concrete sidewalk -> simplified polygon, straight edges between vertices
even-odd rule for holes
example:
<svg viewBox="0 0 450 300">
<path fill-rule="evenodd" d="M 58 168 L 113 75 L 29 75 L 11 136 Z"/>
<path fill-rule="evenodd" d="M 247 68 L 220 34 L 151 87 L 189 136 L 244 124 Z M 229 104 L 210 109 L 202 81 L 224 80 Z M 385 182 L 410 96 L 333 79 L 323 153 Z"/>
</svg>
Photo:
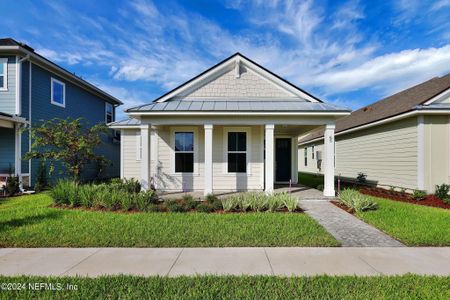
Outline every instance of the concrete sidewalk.
<svg viewBox="0 0 450 300">
<path fill-rule="evenodd" d="M 433 275 L 450 275 L 450 247 L 436 248 L 411 248 L 403 247 L 361 248 L 314 248 L 309 248 L 38 248 L 0 249 L 0 274 L 3 275 L 88 276 L 127 274 L 149 276 L 157 275 L 170 276 L 203 274 L 252 275 L 316 275 L 320 274 L 339 275 L 389 275 L 411 273 Z"/>
</svg>

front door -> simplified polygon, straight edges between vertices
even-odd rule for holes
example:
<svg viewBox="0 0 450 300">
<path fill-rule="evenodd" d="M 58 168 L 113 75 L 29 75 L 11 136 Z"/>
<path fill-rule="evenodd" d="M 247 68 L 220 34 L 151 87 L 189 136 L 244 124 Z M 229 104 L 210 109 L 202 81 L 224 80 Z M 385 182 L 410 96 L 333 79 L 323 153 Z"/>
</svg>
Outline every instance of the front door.
<svg viewBox="0 0 450 300">
<path fill-rule="evenodd" d="M 292 160 L 291 153 L 291 138 L 276 138 L 275 155 L 275 182 L 288 182 L 291 178 L 291 165 L 292 167 L 291 158 Z"/>
</svg>

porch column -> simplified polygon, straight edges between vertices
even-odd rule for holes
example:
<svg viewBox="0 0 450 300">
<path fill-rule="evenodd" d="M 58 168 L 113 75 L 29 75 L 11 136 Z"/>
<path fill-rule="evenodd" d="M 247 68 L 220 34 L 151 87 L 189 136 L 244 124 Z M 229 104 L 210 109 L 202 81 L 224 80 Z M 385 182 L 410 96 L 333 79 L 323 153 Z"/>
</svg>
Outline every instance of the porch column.
<svg viewBox="0 0 450 300">
<path fill-rule="evenodd" d="M 158 166 L 158 130 L 155 126 L 151 126 L 150 137 L 150 184 L 152 184 L 155 189 L 157 188 Z"/>
<path fill-rule="evenodd" d="M 335 148 L 335 141 L 334 137 L 335 125 L 333 124 L 327 124 L 325 128 L 324 139 L 324 188 L 323 192 L 324 196 L 331 197 L 335 197 L 334 180 L 334 170 Z"/>
<path fill-rule="evenodd" d="M 272 195 L 274 187 L 274 124 L 266 124 L 265 127 L 265 192 Z"/>
<path fill-rule="evenodd" d="M 213 162 L 212 158 L 213 148 L 212 144 L 213 140 L 213 124 L 204 124 L 204 143 L 205 141 L 204 148 L 205 153 L 204 170 L 204 195 L 213 194 Z"/>
<path fill-rule="evenodd" d="M 140 126 L 141 138 L 141 176 L 140 180 L 141 186 L 143 190 L 148 190 L 149 188 L 150 170 L 150 158 L 149 139 L 150 141 L 149 132 L 149 126 L 150 125 L 146 124 Z"/>
</svg>

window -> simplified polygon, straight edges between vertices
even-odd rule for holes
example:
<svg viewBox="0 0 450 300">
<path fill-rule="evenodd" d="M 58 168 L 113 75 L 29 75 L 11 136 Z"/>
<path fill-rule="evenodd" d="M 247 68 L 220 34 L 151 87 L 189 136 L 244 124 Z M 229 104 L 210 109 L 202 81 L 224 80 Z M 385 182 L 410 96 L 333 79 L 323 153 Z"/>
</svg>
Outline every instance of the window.
<svg viewBox="0 0 450 300">
<path fill-rule="evenodd" d="M 65 84 L 57 79 L 51 78 L 51 103 L 62 107 L 65 107 Z"/>
<path fill-rule="evenodd" d="M 194 132 L 175 132 L 175 173 L 193 173 L 194 169 Z"/>
<path fill-rule="evenodd" d="M 307 166 L 307 147 L 305 147 L 304 152 L 304 165 Z"/>
<path fill-rule="evenodd" d="M 228 132 L 228 154 L 227 152 L 228 160 L 228 173 L 246 173 L 247 165 L 247 132 Z"/>
<path fill-rule="evenodd" d="M 315 147 L 313 144 L 312 149 L 312 159 L 316 158 L 315 157 Z"/>
<path fill-rule="evenodd" d="M 5 58 L 0 58 L 0 90 L 7 90 L 7 59 Z"/>
<path fill-rule="evenodd" d="M 113 105 L 110 103 L 105 102 L 105 117 L 106 123 L 110 123 L 114 121 L 114 115 L 113 110 L 114 112 Z"/>
</svg>

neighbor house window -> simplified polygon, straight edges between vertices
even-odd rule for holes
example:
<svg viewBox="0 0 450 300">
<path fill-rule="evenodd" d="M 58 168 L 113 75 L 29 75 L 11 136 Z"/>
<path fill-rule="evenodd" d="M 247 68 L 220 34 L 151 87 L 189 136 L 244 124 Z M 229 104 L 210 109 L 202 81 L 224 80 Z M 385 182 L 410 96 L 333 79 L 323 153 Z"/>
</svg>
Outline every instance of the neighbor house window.
<svg viewBox="0 0 450 300">
<path fill-rule="evenodd" d="M 65 107 L 65 84 L 57 79 L 51 78 L 51 103 L 60 106 Z"/>
<path fill-rule="evenodd" d="M 304 165 L 307 166 L 307 147 L 305 147 L 304 152 Z"/>
<path fill-rule="evenodd" d="M 106 101 L 105 106 L 106 104 L 105 111 L 106 116 L 105 114 L 106 123 L 110 123 L 114 121 L 113 116 L 113 105 L 111 103 L 107 103 Z"/>
<path fill-rule="evenodd" d="M 228 163 L 228 173 L 246 173 L 247 165 L 247 132 L 228 132 L 228 151 L 227 155 Z"/>
<path fill-rule="evenodd" d="M 194 169 L 194 132 L 175 132 L 175 173 L 193 173 Z"/>
<path fill-rule="evenodd" d="M 312 149 L 312 159 L 316 158 L 315 157 L 315 147 L 313 144 Z"/>
<path fill-rule="evenodd" d="M 7 59 L 5 58 L 0 58 L 0 90 L 7 90 Z"/>
</svg>

